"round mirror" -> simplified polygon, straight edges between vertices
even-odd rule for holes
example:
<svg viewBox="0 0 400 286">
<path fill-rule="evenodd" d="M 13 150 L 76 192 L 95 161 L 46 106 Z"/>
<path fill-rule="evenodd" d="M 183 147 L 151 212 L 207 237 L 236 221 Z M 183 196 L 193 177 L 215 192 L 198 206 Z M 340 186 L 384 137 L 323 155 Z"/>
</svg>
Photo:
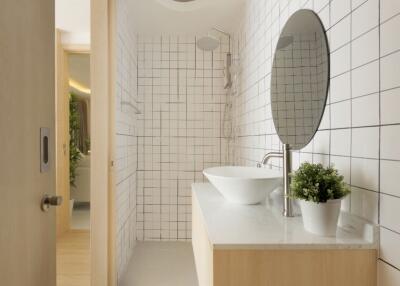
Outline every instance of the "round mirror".
<svg viewBox="0 0 400 286">
<path fill-rule="evenodd" d="M 291 149 L 296 150 L 303 148 L 311 141 L 319 126 L 324 112 L 328 92 L 329 78 L 329 53 L 328 44 L 324 28 L 318 16 L 312 10 L 299 10 L 290 17 L 283 29 L 277 44 L 274 59 L 271 78 L 271 104 L 273 119 L 278 135 L 283 144 L 289 144 Z"/>
</svg>

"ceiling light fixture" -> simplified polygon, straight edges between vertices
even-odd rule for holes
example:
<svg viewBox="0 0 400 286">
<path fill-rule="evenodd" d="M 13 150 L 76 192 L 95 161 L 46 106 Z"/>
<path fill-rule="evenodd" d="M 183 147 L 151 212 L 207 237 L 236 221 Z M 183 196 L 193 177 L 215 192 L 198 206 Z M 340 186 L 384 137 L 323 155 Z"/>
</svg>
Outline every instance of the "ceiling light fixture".
<svg viewBox="0 0 400 286">
<path fill-rule="evenodd" d="M 70 87 L 71 87 L 81 92 L 86 94 L 90 94 L 91 93 L 91 89 L 88 88 L 84 85 L 73 79 L 69 79 L 69 83 Z"/>
</svg>

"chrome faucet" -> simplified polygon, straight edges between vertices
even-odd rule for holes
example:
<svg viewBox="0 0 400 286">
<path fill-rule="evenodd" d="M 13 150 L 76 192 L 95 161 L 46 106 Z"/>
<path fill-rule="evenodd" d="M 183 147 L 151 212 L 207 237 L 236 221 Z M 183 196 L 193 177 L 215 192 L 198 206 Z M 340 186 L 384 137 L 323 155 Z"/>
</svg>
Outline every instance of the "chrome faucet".
<svg viewBox="0 0 400 286">
<path fill-rule="evenodd" d="M 273 158 L 283 158 L 283 153 L 281 152 L 270 152 L 266 154 L 261 161 L 257 163 L 257 168 L 261 168 L 268 164 L 269 160 Z"/>
<path fill-rule="evenodd" d="M 261 161 L 262 162 L 257 163 L 257 167 L 260 168 L 265 166 L 271 158 L 283 158 L 283 186 L 284 192 L 283 215 L 286 217 L 294 217 L 293 212 L 292 201 L 290 197 L 290 183 L 291 163 L 291 153 L 290 149 L 289 144 L 283 144 L 283 152 L 271 152 L 266 154 Z"/>
</svg>

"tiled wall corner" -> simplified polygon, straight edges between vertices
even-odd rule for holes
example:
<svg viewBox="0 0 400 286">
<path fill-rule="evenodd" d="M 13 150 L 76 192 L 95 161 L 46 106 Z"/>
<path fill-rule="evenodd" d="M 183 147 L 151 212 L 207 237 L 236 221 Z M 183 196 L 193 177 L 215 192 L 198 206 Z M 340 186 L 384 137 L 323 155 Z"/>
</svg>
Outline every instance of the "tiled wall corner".
<svg viewBox="0 0 400 286">
<path fill-rule="evenodd" d="M 117 28 L 116 51 L 117 66 L 116 87 L 115 117 L 116 122 L 115 135 L 116 148 L 115 153 L 116 196 L 117 252 L 117 277 L 119 282 L 131 257 L 133 249 L 136 243 L 136 187 L 137 183 L 136 179 L 137 159 L 137 89 L 137 37 L 128 17 L 127 0 L 117 0 Z"/>
<path fill-rule="evenodd" d="M 326 29 L 330 46 L 331 72 L 330 93 L 322 122 L 318 132 L 310 144 L 293 156 L 293 167 L 297 168 L 301 162 L 307 161 L 326 164 L 334 164 L 345 177 L 346 182 L 352 186 L 353 194 L 342 208 L 381 225 L 381 236 L 380 257 L 378 269 L 380 286 L 400 285 L 400 268 L 397 251 L 400 247 L 400 226 L 399 222 L 400 190 L 396 179 L 400 173 L 400 41 L 397 34 L 400 26 L 400 0 L 354 0 L 350 1 L 336 0 L 248 0 L 233 41 L 234 57 L 240 58 L 240 70 L 237 83 L 240 91 L 238 96 L 234 98 L 234 112 L 233 116 L 234 134 L 233 148 L 235 156 L 233 162 L 238 165 L 255 165 L 268 151 L 281 150 L 280 142 L 275 130 L 271 114 L 270 85 L 273 56 L 279 33 L 289 16 L 301 8 L 313 9 L 320 17 Z M 272 163 L 276 167 L 281 167 L 281 162 L 277 160 Z"/>
</svg>

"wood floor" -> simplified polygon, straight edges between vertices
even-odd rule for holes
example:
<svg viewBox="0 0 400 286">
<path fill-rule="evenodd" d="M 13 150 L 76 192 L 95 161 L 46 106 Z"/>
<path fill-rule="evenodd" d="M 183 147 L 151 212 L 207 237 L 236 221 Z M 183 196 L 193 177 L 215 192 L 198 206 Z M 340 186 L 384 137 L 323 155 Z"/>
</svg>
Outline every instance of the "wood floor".
<svg viewBox="0 0 400 286">
<path fill-rule="evenodd" d="M 90 286 L 90 235 L 88 230 L 72 230 L 59 238 L 57 242 L 57 286 Z"/>
</svg>

